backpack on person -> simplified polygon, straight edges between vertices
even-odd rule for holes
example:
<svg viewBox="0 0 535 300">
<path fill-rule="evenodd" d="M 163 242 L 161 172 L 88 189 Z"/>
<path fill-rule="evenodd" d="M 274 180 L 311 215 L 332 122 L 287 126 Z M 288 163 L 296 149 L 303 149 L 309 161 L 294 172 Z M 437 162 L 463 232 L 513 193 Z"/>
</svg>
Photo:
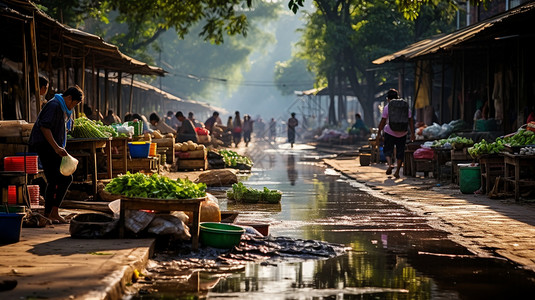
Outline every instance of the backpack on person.
<svg viewBox="0 0 535 300">
<path fill-rule="evenodd" d="M 394 131 L 400 132 L 407 131 L 408 126 L 409 112 L 409 106 L 406 100 L 402 99 L 392 99 L 388 104 L 389 126 Z"/>
</svg>

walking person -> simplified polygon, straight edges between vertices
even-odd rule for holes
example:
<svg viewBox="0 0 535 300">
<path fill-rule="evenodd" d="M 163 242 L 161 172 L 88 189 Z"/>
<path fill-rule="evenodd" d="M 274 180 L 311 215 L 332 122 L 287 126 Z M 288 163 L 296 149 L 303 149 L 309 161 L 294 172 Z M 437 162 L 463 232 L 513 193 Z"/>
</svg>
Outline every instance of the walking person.
<svg viewBox="0 0 535 300">
<path fill-rule="evenodd" d="M 32 150 L 37 152 L 43 168 L 47 183 L 45 194 L 45 206 L 44 215 L 54 223 L 67 223 L 65 219 L 59 215 L 59 208 L 73 179 L 72 175 L 65 176 L 60 172 L 60 168 L 62 157 L 69 155 L 65 149 L 67 137 L 67 130 L 72 130 L 73 120 L 73 109 L 83 101 L 84 94 L 79 86 L 69 87 L 63 94 L 57 94 L 50 100 L 45 105 L 38 115 L 30 135 L 29 144 Z"/>
<path fill-rule="evenodd" d="M 253 122 L 254 122 L 248 114 L 244 115 L 243 128 L 243 136 L 246 148 L 248 145 L 251 140 L 251 135 L 253 131 Z"/>
<path fill-rule="evenodd" d="M 407 127 L 410 127 L 410 137 L 411 141 L 415 140 L 414 124 L 411 112 L 407 102 L 403 99 L 399 99 L 399 93 L 394 89 L 390 89 L 387 93 L 387 105 L 384 107 L 381 120 L 378 128 L 377 139 L 378 145 L 381 138 L 381 133 L 384 129 L 384 144 L 383 151 L 388 164 L 387 175 L 392 174 L 393 166 L 393 159 L 392 157 L 395 147 L 397 163 L 397 167 L 393 177 L 400 178 L 399 172 L 403 162 L 407 132 Z"/>
<path fill-rule="evenodd" d="M 288 126 L 287 132 L 288 130 L 288 141 L 291 145 L 291 147 L 292 149 L 295 142 L 295 132 L 296 134 L 295 127 L 299 126 L 298 125 L 298 121 L 295 117 L 296 114 L 295 113 L 291 113 L 291 118 L 288 119 L 287 128 Z"/>
<path fill-rule="evenodd" d="M 275 141 L 276 137 L 276 130 L 277 124 L 274 118 L 271 118 L 270 122 L 269 123 L 269 141 Z"/>
<path fill-rule="evenodd" d="M 242 122 L 239 111 L 237 111 L 236 110 L 235 115 L 233 122 L 233 138 L 235 146 L 235 147 L 239 147 L 238 146 L 241 141 L 242 135 Z"/>
</svg>

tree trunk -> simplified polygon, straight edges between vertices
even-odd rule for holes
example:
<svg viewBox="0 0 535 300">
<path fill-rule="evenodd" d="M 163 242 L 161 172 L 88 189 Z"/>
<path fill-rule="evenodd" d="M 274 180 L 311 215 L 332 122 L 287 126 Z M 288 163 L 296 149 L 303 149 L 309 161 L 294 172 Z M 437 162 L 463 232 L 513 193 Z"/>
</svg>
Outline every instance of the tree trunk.
<svg viewBox="0 0 535 300">
<path fill-rule="evenodd" d="M 328 123 L 329 125 L 333 125 L 337 124 L 335 108 L 335 94 L 336 84 L 334 79 L 333 76 L 329 76 L 328 80 L 329 98 L 330 99 L 329 110 Z"/>
</svg>

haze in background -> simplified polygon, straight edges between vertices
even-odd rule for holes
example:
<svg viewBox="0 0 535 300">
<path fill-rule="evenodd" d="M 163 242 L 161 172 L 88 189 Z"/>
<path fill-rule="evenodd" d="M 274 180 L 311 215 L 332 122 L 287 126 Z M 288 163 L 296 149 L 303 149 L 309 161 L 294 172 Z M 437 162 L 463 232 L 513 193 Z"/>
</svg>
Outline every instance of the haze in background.
<svg viewBox="0 0 535 300">
<path fill-rule="evenodd" d="M 238 109 L 242 114 L 248 114 L 254 117 L 261 115 L 264 120 L 280 116 L 284 119 L 288 118 L 288 108 L 295 100 L 295 96 L 283 96 L 274 84 L 274 70 L 276 62 L 289 60 L 292 55 L 292 45 L 299 41 L 300 35 L 296 30 L 304 25 L 298 16 L 283 7 L 277 10 L 264 7 L 249 19 L 251 24 L 247 37 L 227 37 L 222 45 L 213 45 L 203 41 L 197 35 L 200 29 L 194 30 L 183 40 L 178 40 L 175 33 L 171 30 L 163 35 L 159 40 L 161 51 L 154 51 L 152 55 L 158 65 L 170 72 L 152 84 L 181 98 L 207 102 L 215 106 L 223 107 L 231 113 Z M 303 86 L 302 81 L 298 85 L 292 86 L 293 90 L 306 90 L 313 87 L 312 81 Z M 229 116 L 223 115 L 225 120 Z"/>
</svg>

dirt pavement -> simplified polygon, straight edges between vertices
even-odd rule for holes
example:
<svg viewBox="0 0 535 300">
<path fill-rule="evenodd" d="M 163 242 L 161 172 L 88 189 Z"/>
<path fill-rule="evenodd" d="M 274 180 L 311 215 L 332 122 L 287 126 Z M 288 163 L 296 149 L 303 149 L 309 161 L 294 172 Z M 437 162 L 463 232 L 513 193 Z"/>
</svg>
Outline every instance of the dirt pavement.
<svg viewBox="0 0 535 300">
<path fill-rule="evenodd" d="M 135 269 L 142 270 L 152 254 L 154 243 L 154 239 L 100 239 L 94 240 L 72 239 L 69 233 L 69 225 L 55 225 L 44 228 L 22 228 L 21 242 L 8 245 L 0 245 L 0 280 L 17 280 L 17 286 L 14 290 L 0 292 L 0 297 L 7 299 L 33 299 L 37 298 L 58 299 L 120 299 L 131 280 Z M 467 195 L 460 192 L 457 185 L 446 184 L 438 186 L 435 179 L 401 177 L 397 179 L 385 175 L 386 166 L 380 165 L 362 167 L 354 157 L 341 157 L 345 159 L 328 159 L 324 160 L 328 165 L 360 183 L 360 188 L 372 194 L 398 203 L 428 218 L 431 226 L 449 232 L 451 239 L 464 246 L 477 255 L 485 257 L 502 257 L 518 264 L 527 270 L 535 271 L 535 204 L 524 202 L 516 203 L 512 199 L 502 200 L 494 200 L 482 195 Z M 198 174 L 194 172 L 165 174 L 175 178 L 179 177 L 194 180 Z M 62 209 L 62 215 L 69 212 Z"/>
<path fill-rule="evenodd" d="M 459 189 L 458 185 L 446 183 L 441 184 L 432 178 L 422 178 L 402 177 L 398 179 L 385 175 L 386 165 L 378 164 L 362 167 L 356 158 L 326 159 L 325 163 L 338 171 L 362 184 L 364 189 L 376 196 L 394 201 L 419 214 L 424 215 L 431 220 L 430 225 L 450 233 L 451 239 L 467 248 L 475 254 L 482 256 L 502 257 L 518 264 L 525 269 L 535 271 L 535 211 L 535 204 L 531 202 L 516 202 L 512 199 L 499 200 L 491 199 L 484 195 L 462 194 Z"/>
<path fill-rule="evenodd" d="M 6 245 L 0 245 L 0 280 L 17 280 L 17 285 L 13 290 L 0 292 L 0 296 L 4 299 L 120 299 L 127 285 L 131 280 L 134 269 L 142 270 L 151 254 L 154 240 L 149 239 L 74 239 L 70 237 L 68 223 L 40 228 L 22 228 L 20 242 Z"/>
</svg>

